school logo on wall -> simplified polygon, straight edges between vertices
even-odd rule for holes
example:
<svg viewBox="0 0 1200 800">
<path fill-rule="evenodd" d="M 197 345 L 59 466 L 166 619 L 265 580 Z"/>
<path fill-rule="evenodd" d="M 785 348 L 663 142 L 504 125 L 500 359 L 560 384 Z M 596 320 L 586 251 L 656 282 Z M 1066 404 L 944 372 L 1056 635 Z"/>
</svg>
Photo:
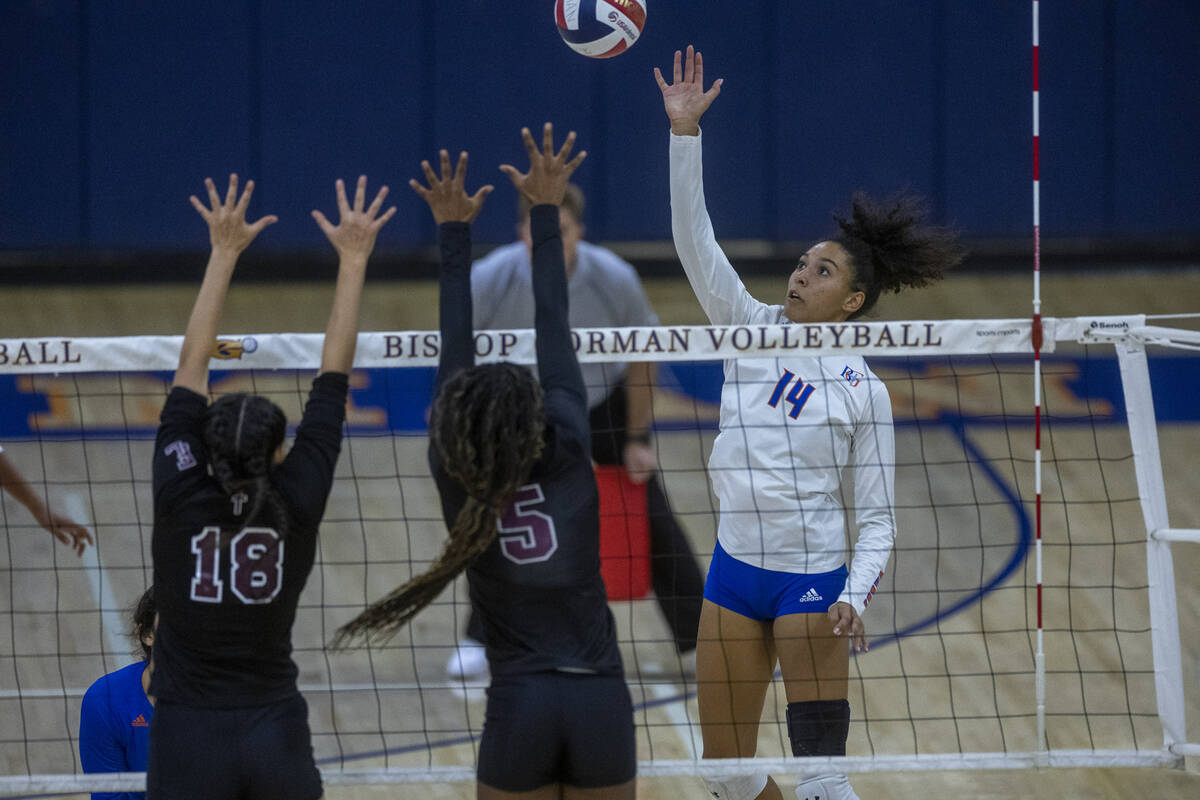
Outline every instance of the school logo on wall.
<svg viewBox="0 0 1200 800">
<path fill-rule="evenodd" d="M 847 364 L 840 375 L 849 383 L 851 387 L 856 387 L 865 376 L 863 373 L 855 371 Z"/>
<path fill-rule="evenodd" d="M 257 340 L 251 336 L 239 340 L 235 339 L 216 339 L 211 357 L 224 360 L 241 359 L 243 355 L 255 352 L 258 348 Z"/>
</svg>

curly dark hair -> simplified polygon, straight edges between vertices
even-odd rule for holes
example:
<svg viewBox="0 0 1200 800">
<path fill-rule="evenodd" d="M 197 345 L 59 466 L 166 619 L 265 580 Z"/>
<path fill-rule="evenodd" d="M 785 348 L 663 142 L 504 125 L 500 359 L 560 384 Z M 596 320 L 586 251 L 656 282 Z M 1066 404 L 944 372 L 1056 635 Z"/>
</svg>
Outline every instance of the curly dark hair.
<svg viewBox="0 0 1200 800">
<path fill-rule="evenodd" d="M 274 455 L 286 435 L 287 419 L 281 409 L 265 398 L 245 393 L 237 393 L 221 397 L 209 407 L 205 418 L 204 437 L 213 474 L 223 490 L 231 497 L 243 491 L 251 504 L 243 519 L 248 523 L 255 520 L 264 506 L 269 509 L 272 526 L 282 537 L 286 537 L 288 526 L 288 512 L 281 496 L 269 481 Z"/>
<path fill-rule="evenodd" d="M 852 199 L 849 218 L 834 215 L 840 232 L 834 238 L 850 255 L 854 269 L 853 288 L 865 294 L 864 302 L 848 319 L 861 317 L 873 308 L 883 292 L 898 292 L 907 287 L 919 288 L 942 278 L 945 271 L 960 263 L 966 255 L 950 229 L 924 224 L 925 210 L 923 200 L 913 195 L 897 194 L 879 203 L 864 193 L 856 193 Z"/>
<path fill-rule="evenodd" d="M 450 528 L 448 541 L 440 557 L 426 570 L 369 607 L 339 630 L 333 646 L 339 648 L 355 637 L 388 639 L 430 602 L 497 538 L 496 518 L 510 502 L 517 490 L 526 483 L 545 446 L 545 425 L 540 384 L 528 368 L 507 363 L 475 366 L 458 372 L 443 384 L 433 404 L 430 427 L 432 444 L 445 472 L 465 489 L 467 499 Z"/>
<path fill-rule="evenodd" d="M 153 635 L 156 616 L 156 606 L 153 593 L 155 588 L 151 585 L 141 596 L 136 603 L 132 611 L 131 618 L 132 625 L 130 635 L 136 645 L 135 656 L 139 649 L 144 661 L 149 661 L 152 653 L 152 647 L 144 642 L 145 637 Z"/>
</svg>

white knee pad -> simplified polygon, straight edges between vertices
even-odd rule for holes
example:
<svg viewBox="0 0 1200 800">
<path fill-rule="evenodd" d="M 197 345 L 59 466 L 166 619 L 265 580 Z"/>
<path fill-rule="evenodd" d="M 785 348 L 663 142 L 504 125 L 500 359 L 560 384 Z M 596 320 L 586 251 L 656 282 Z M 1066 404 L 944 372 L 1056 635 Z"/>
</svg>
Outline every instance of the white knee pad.
<svg viewBox="0 0 1200 800">
<path fill-rule="evenodd" d="M 717 800 L 754 800 L 763 790 L 767 786 L 768 777 L 767 773 L 757 775 L 727 775 L 714 779 L 704 779 L 709 792 Z"/>
<path fill-rule="evenodd" d="M 796 795 L 799 800 L 859 800 L 858 796 L 850 786 L 848 779 L 845 775 L 828 775 L 810 778 L 802 781 L 796 786 Z"/>
</svg>

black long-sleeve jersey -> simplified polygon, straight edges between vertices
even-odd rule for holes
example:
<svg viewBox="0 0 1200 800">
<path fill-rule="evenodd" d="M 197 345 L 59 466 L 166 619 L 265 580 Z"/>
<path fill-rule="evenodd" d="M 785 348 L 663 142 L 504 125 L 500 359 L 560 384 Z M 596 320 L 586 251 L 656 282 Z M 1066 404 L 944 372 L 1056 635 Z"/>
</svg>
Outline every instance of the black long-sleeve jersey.
<svg viewBox="0 0 1200 800">
<path fill-rule="evenodd" d="M 553 670 L 620 676 L 622 667 L 613 620 L 600 573 L 598 492 L 590 458 L 591 450 L 586 391 L 570 338 L 565 270 L 557 207 L 544 204 L 531 209 L 532 258 L 535 305 L 536 350 L 546 418 L 545 449 L 526 484 L 519 489 L 510 506 L 497 520 L 498 538 L 467 569 L 472 607 L 484 622 L 488 660 L 493 675 L 523 674 Z M 440 310 L 442 344 L 437 383 L 438 388 L 456 371 L 474 365 L 470 274 L 470 229 L 466 223 L 444 223 L 440 230 L 442 264 Z M 445 473 L 435 448 L 430 447 L 430 461 L 448 527 L 452 525 L 467 497 L 463 487 Z"/>
<path fill-rule="evenodd" d="M 346 374 L 328 372 L 316 377 L 291 451 L 269 478 L 288 509 L 288 530 L 281 537 L 261 511 L 258 519 L 246 520 L 254 499 L 242 493 L 229 497 L 211 474 L 202 430 L 208 400 L 186 388 L 174 387 L 163 408 L 153 462 L 154 525 L 152 539 L 155 597 L 158 613 L 150 694 L 158 698 L 207 707 L 238 707 L 268 704 L 297 694 L 297 669 L 291 658 L 291 631 L 299 598 L 314 561 L 317 533 L 331 487 L 341 444 L 348 385 Z"/>
</svg>

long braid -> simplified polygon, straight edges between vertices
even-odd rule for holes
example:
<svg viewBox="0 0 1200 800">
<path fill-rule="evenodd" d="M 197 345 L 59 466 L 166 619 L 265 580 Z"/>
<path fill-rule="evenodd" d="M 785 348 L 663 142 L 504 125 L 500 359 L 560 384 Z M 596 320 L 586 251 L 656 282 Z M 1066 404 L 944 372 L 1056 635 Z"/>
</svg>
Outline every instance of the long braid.
<svg viewBox="0 0 1200 800">
<path fill-rule="evenodd" d="M 541 388 L 528 369 L 506 363 L 477 366 L 456 374 L 445 383 L 435 400 L 431 417 L 431 441 L 447 474 L 461 485 L 468 497 L 450 527 L 446 547 L 430 568 L 380 599 L 339 630 L 332 646 L 341 648 L 355 638 L 386 640 L 433 600 L 497 538 L 496 518 L 507 506 L 516 492 L 528 479 L 544 448 L 544 424 Z"/>
<path fill-rule="evenodd" d="M 240 492 L 247 494 L 251 504 L 242 519 L 247 524 L 255 521 L 265 505 L 272 526 L 282 537 L 286 537 L 289 517 L 286 505 L 271 483 L 269 478 L 275 452 L 286 436 L 286 417 L 278 407 L 264 398 L 243 393 L 224 396 L 210 407 L 207 415 L 204 436 L 214 476 L 225 493 L 231 498 Z"/>
</svg>

